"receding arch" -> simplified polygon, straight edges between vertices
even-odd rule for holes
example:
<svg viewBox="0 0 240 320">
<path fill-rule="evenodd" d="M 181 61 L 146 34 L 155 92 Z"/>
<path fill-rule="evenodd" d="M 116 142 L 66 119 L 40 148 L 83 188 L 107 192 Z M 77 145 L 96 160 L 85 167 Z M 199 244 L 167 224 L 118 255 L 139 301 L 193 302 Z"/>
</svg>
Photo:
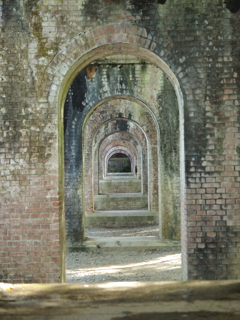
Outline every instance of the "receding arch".
<svg viewBox="0 0 240 320">
<path fill-rule="evenodd" d="M 99 146 L 100 147 L 96 146 L 94 152 L 94 158 L 99 160 L 99 163 L 104 162 L 103 166 L 99 165 L 97 167 L 99 171 L 100 172 L 94 172 L 94 180 L 95 186 L 98 181 L 106 176 L 106 163 L 104 159 L 110 157 L 108 155 L 112 153 L 117 139 L 117 146 L 123 149 L 132 154 L 133 163 L 138 169 L 137 175 L 135 172 L 136 177 L 141 180 L 141 192 L 143 192 L 143 184 L 142 177 L 146 178 L 147 183 L 147 175 L 148 171 L 146 167 L 143 174 L 143 156 L 144 149 L 147 150 L 147 141 L 140 141 L 141 136 L 137 137 L 132 134 L 128 132 L 114 132 L 114 133 L 107 135 L 104 140 L 101 141 Z M 98 189 L 96 188 L 94 193 L 98 193 Z M 98 177 L 99 178 L 95 177 L 98 173 Z M 110 137 L 113 136 L 113 138 Z M 99 191 L 101 194 L 100 190 Z"/>
<path fill-rule="evenodd" d="M 121 173 L 125 172 L 128 173 L 132 173 L 133 171 L 133 162 L 132 158 L 128 152 L 119 148 L 111 153 L 111 155 L 106 160 L 107 164 L 106 165 L 107 169 L 107 173 Z M 116 165 L 113 167 L 112 163 Z"/>
<path fill-rule="evenodd" d="M 76 62 L 69 66 L 68 71 L 64 75 L 60 87 L 58 99 L 59 103 L 60 110 L 59 115 L 59 135 L 61 140 L 63 129 L 62 124 L 63 106 L 67 92 L 68 87 L 78 73 L 86 66 L 90 63 L 101 58 L 118 53 L 123 54 L 128 54 L 129 50 L 134 52 L 135 56 L 145 59 L 159 68 L 167 75 L 173 86 L 175 90 L 178 102 L 179 109 L 179 113 L 180 145 L 180 163 L 181 185 L 181 189 L 182 199 L 184 199 L 185 185 L 185 177 L 184 154 L 184 137 L 183 98 L 180 86 L 178 81 L 176 77 L 172 71 L 167 65 L 161 58 L 151 51 L 145 48 L 131 44 L 124 44 L 118 43 L 116 44 L 107 44 L 101 47 L 101 51 L 99 48 L 95 48 L 90 51 L 86 54 L 79 58 Z M 184 206 L 183 204 L 182 208 L 182 212 L 183 216 L 185 215 Z M 60 169 L 63 161 L 60 158 Z M 185 230 L 184 226 L 182 223 L 183 233 Z M 60 154 L 62 154 L 62 150 L 60 146 Z M 185 241 L 183 245 L 185 248 Z M 186 269 L 185 270 L 185 274 L 187 274 Z M 187 256 L 185 255 L 183 258 Z M 61 184 L 61 178 L 60 181 Z"/>
<path fill-rule="evenodd" d="M 130 159 L 131 165 L 131 172 L 133 172 L 133 166 L 136 165 L 138 158 L 136 150 L 132 151 L 132 150 L 124 146 L 123 146 L 119 143 L 118 145 L 113 147 L 107 152 L 103 155 L 103 159 L 104 163 L 103 162 L 104 170 L 104 175 L 107 176 L 105 175 L 109 172 L 108 167 L 109 161 L 114 155 L 119 154 L 123 154 Z"/>
<path fill-rule="evenodd" d="M 157 122 L 153 114 L 148 106 L 134 98 L 126 96 L 113 96 L 113 97 L 105 99 L 102 101 L 89 111 L 88 115 L 85 119 L 83 127 L 83 131 L 82 135 L 88 137 L 94 145 L 95 137 L 98 136 L 98 143 L 105 139 L 105 136 L 101 137 L 102 136 L 98 134 L 103 127 L 104 133 L 106 125 L 119 120 L 128 122 L 133 124 L 137 129 L 142 136 L 137 137 L 139 141 L 144 139 L 146 141 L 145 146 L 146 151 L 149 155 L 145 158 L 147 171 L 145 169 L 143 180 L 143 184 L 142 188 L 143 192 L 148 198 L 149 209 L 153 212 L 159 212 L 159 204 L 156 195 L 153 194 L 152 190 L 158 190 L 158 174 L 154 175 L 152 174 L 150 180 L 150 171 L 156 170 L 157 173 L 158 171 L 156 164 L 149 165 L 149 158 L 151 159 L 154 152 L 152 148 L 157 147 L 157 142 L 154 145 L 153 138 L 148 137 L 147 133 L 144 131 L 140 124 L 133 120 L 123 116 L 120 118 L 108 118 L 99 125 L 96 121 L 91 120 L 95 127 L 92 135 L 89 133 L 85 132 L 87 126 L 88 120 L 93 113 L 97 119 L 98 115 L 95 113 L 97 109 L 104 105 L 107 102 L 114 104 L 114 100 L 130 100 L 135 102 L 138 107 L 140 104 L 143 109 L 148 111 L 151 117 L 147 125 L 153 130 L 154 126 L 156 130 L 155 135 L 158 136 L 159 141 L 159 132 Z M 94 206 L 91 202 L 93 199 L 93 190 L 88 186 L 83 192 L 87 198 L 86 203 L 86 212 L 88 213 L 92 212 Z M 88 147 L 88 150 L 84 147 L 89 144 L 84 140 L 83 145 L 84 155 L 88 156 L 88 158 L 83 161 L 86 163 L 92 163 L 92 161 L 89 157 L 91 155 L 90 147 Z M 85 174 L 83 181 L 91 181 L 91 172 L 88 170 Z M 98 155 L 95 153 L 95 159 L 98 159 Z M 96 147 L 91 146 L 91 150 Z M 106 134 L 111 136 L 111 133 Z M 152 185 L 152 188 L 148 187 Z"/>
<path fill-rule="evenodd" d="M 181 121 L 181 125 L 183 125 L 183 112 L 184 114 L 183 105 L 184 107 L 183 97 L 179 82 L 177 78 L 170 67 L 158 56 L 153 52 L 148 49 L 136 45 L 130 44 L 125 44 L 117 43 L 115 44 L 108 44 L 101 46 L 101 50 L 98 48 L 94 48 L 89 52 L 82 56 L 70 66 L 68 70 L 65 74 L 60 85 L 58 98 L 60 110 L 63 110 L 65 100 L 67 95 L 67 91 L 70 85 L 78 74 L 87 66 L 93 62 L 108 56 L 111 56 L 117 54 L 128 55 L 129 52 L 137 57 L 141 58 L 145 60 L 159 68 L 166 74 L 173 86 L 175 90 L 178 101 L 180 117 Z M 54 91 L 55 87 L 48 93 L 51 97 L 51 91 Z"/>
</svg>

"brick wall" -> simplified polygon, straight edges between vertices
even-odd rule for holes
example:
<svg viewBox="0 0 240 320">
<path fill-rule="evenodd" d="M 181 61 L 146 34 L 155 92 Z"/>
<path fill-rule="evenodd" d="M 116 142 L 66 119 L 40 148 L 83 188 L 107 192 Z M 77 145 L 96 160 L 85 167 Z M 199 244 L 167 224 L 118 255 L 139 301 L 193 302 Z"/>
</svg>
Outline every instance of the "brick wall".
<svg viewBox="0 0 240 320">
<path fill-rule="evenodd" d="M 173 147 L 180 144 L 180 154 L 176 154 L 176 159 L 180 158 L 180 169 L 174 168 L 173 172 L 180 172 L 180 180 L 175 183 L 181 187 L 182 232 L 184 279 L 239 279 L 239 238 L 240 234 L 239 209 L 239 156 L 239 32 L 239 13 L 236 1 L 209 0 L 197 1 L 192 0 L 174 1 L 167 0 L 164 5 L 151 1 L 145 2 L 133 1 L 85 1 L 55 0 L 25 1 L 16 0 L 9 2 L 0 0 L 1 12 L 1 75 L 0 118 L 2 134 L 0 143 L 1 175 L 1 219 L 0 223 L 1 275 L 3 281 L 22 282 L 58 282 L 60 274 L 64 280 L 64 272 L 60 270 L 60 264 L 64 265 L 64 254 L 63 181 L 63 107 L 69 86 L 80 71 L 92 62 L 113 54 L 132 55 L 145 60 L 166 73 L 176 92 L 174 109 L 178 104 L 179 114 L 168 126 L 159 128 L 171 133 Z M 74 192 L 70 195 L 75 207 L 80 207 L 81 189 L 73 187 Z M 149 82 L 149 86 L 134 94 L 136 99 L 148 98 L 149 87 L 154 89 L 154 83 Z M 146 102 L 156 111 L 161 105 L 161 100 L 149 97 Z M 81 240 L 82 227 L 79 221 L 74 234 L 74 240 Z M 101 100 L 108 97 L 115 92 L 108 89 L 102 91 Z M 91 98 L 86 110 L 90 110 L 99 100 Z M 171 167 L 164 162 L 161 167 L 168 173 Z M 167 147 L 161 150 L 161 155 L 169 156 Z M 177 143 L 174 133 L 178 126 L 179 132 Z M 81 178 L 80 174 L 75 182 L 75 187 Z M 161 114 L 166 119 L 167 111 Z M 179 120 L 179 126 L 174 122 Z"/>
<path fill-rule="evenodd" d="M 49 106 L 45 99 L 40 103 L 36 102 L 37 89 L 34 65 L 34 60 L 38 61 L 36 56 L 31 60 L 31 51 L 34 45 L 36 35 L 34 31 L 36 24 L 32 21 L 36 18 L 33 7 L 36 1 L 28 5 L 21 5 L 19 1 L 1 2 L 2 25 L 1 42 L 1 122 L 1 143 L 0 147 L 1 161 L 1 209 L 0 232 L 0 280 L 10 282 L 59 282 L 61 272 L 60 267 L 61 263 L 60 246 L 60 220 L 59 213 L 62 207 L 62 200 L 59 196 L 59 188 L 57 130 L 57 110 Z"/>
</svg>

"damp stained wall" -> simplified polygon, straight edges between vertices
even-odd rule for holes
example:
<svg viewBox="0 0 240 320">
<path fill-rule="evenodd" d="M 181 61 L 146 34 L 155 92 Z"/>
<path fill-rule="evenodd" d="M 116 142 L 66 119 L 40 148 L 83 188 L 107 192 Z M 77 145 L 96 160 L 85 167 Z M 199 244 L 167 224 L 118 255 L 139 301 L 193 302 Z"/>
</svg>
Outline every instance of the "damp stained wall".
<svg viewBox="0 0 240 320">
<path fill-rule="evenodd" d="M 1 48 L 0 57 L 1 78 L 0 111 L 1 202 L 0 206 L 1 280 L 7 282 L 57 282 L 64 279 L 64 246 L 65 240 L 63 170 L 64 166 L 63 155 L 63 104 L 70 85 L 80 70 L 70 69 L 83 57 L 93 63 L 92 52 L 103 57 L 105 51 L 117 53 L 130 50 L 132 55 L 140 56 L 143 48 L 149 53 L 143 58 L 152 63 L 161 59 L 169 67 L 179 83 L 184 104 L 184 112 L 180 115 L 181 129 L 184 121 L 184 138 L 179 142 L 184 153 L 185 175 L 180 179 L 181 191 L 182 231 L 184 279 L 239 279 L 239 239 L 240 235 L 239 210 L 240 167 L 239 158 L 239 50 L 239 1 L 208 0 L 140 1 L 101 0 L 75 1 L 66 0 L 12 1 L 1 0 L 0 5 Z M 162 170 L 168 171 L 168 165 L 161 164 Z M 176 87 L 176 81 L 171 78 Z"/>
</svg>

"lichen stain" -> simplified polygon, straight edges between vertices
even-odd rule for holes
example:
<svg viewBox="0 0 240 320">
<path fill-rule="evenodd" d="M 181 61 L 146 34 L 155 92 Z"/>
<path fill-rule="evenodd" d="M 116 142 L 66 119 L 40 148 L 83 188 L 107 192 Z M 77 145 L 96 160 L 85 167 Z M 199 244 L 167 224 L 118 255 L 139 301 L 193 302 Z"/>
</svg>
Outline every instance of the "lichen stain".
<svg viewBox="0 0 240 320">
<path fill-rule="evenodd" d="M 239 144 L 236 148 L 236 151 L 239 158 L 240 158 L 240 146 Z"/>
<path fill-rule="evenodd" d="M 179 163 L 180 165 L 179 150 L 179 116 L 178 105 L 176 95 L 173 87 L 169 80 L 164 76 L 163 83 L 163 91 L 157 96 L 158 105 L 160 113 L 159 116 L 159 126 L 161 134 L 160 136 L 161 142 L 160 141 L 161 151 L 161 176 L 163 188 L 161 194 L 162 227 L 162 232 L 163 238 L 168 239 L 176 240 L 180 239 L 180 178 Z"/>
<path fill-rule="evenodd" d="M 39 6 L 35 6 L 32 10 L 31 15 L 31 22 L 32 32 L 38 41 L 36 58 L 45 57 L 49 57 L 48 50 L 49 52 L 49 48 L 46 48 L 45 43 L 46 45 L 46 39 L 43 37 L 42 32 L 42 19 L 40 15 L 40 13 Z"/>
<path fill-rule="evenodd" d="M 223 145 L 224 137 L 223 133 L 220 134 L 222 135 L 217 138 L 216 139 L 216 147 L 217 153 L 218 155 L 222 155 L 224 150 Z"/>
</svg>

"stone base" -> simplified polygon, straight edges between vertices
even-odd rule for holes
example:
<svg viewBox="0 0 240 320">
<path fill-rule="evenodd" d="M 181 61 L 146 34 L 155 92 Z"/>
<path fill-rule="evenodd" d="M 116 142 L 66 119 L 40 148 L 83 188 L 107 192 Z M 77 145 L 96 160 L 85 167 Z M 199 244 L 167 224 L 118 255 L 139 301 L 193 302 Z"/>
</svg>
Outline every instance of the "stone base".
<svg viewBox="0 0 240 320">
<path fill-rule="evenodd" d="M 94 207 L 96 211 L 101 210 L 143 210 L 148 208 L 148 196 L 140 193 L 112 193 L 114 194 L 99 195 L 95 195 L 94 198 Z"/>
<path fill-rule="evenodd" d="M 158 217 L 156 213 L 150 212 L 146 210 L 130 210 L 120 211 L 114 210 L 116 211 L 98 211 L 91 213 L 86 213 L 85 216 L 86 222 L 86 226 L 92 226 L 111 227 L 115 226 L 122 227 L 132 227 L 152 225 L 158 224 Z"/>
<path fill-rule="evenodd" d="M 141 193 L 142 189 L 142 184 L 141 180 L 131 177 L 123 177 L 117 178 L 112 177 L 108 177 L 103 180 L 99 180 L 99 193 L 101 194 L 116 193 Z"/>
</svg>

